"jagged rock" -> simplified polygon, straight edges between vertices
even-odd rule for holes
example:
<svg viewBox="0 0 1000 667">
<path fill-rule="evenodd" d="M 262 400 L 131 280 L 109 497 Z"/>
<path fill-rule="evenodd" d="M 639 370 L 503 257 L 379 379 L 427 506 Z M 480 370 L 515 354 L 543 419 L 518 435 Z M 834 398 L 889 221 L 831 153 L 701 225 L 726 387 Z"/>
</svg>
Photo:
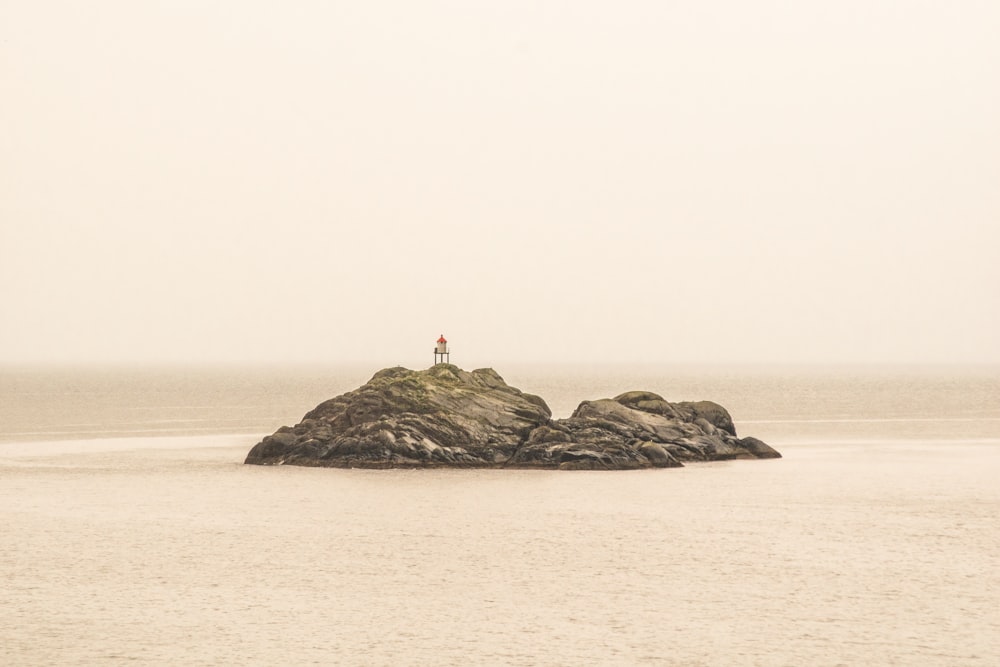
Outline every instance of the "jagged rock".
<svg viewBox="0 0 1000 667">
<path fill-rule="evenodd" d="M 701 461 L 740 458 L 775 458 L 781 455 L 756 438 L 737 438 L 732 418 L 723 407 L 709 401 L 670 403 L 652 392 L 628 392 L 613 399 L 584 401 L 568 419 L 553 420 L 545 400 L 511 387 L 491 368 L 468 372 L 450 364 L 440 364 L 420 372 L 398 367 L 378 371 L 366 385 L 320 404 L 293 427 L 282 427 L 259 443 L 247 454 L 246 464 L 286 464 L 335 467 L 529 467 L 569 469 L 627 469 L 682 466 L 682 461 Z"/>
<path fill-rule="evenodd" d="M 568 420 L 559 420 L 569 431 L 571 441 L 602 446 L 610 440 L 628 440 L 658 444 L 675 461 L 702 461 L 744 458 L 778 458 L 780 454 L 761 441 L 753 438 L 741 440 L 737 437 L 733 421 L 727 410 L 718 404 L 709 401 L 670 403 L 652 392 L 628 392 L 615 398 L 583 402 Z"/>
<path fill-rule="evenodd" d="M 549 421 L 552 413 L 542 399 L 511 387 L 491 368 L 468 372 L 449 364 L 441 364 L 419 372 L 397 367 L 381 370 L 361 388 L 324 402 L 305 415 L 302 422 L 290 430 L 283 428 L 254 447 L 246 459 L 247 463 L 271 464 L 280 463 L 340 467 L 422 467 L 445 466 L 473 467 L 496 466 L 508 461 L 534 428 Z"/>
</svg>

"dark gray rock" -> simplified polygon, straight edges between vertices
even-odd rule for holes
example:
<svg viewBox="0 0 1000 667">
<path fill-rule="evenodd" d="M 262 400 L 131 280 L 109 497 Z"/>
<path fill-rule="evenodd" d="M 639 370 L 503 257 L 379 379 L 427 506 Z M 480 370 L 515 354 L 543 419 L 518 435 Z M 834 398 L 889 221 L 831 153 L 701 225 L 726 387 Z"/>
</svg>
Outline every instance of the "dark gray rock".
<svg viewBox="0 0 1000 667">
<path fill-rule="evenodd" d="M 544 400 L 510 386 L 491 368 L 468 372 L 450 364 L 440 364 L 419 372 L 397 367 L 378 371 L 366 385 L 320 404 L 293 427 L 286 426 L 261 441 L 247 454 L 246 464 L 282 464 L 334 467 L 499 467 L 613 470 L 681 466 L 683 461 L 703 461 L 740 458 L 775 458 L 781 455 L 756 438 L 737 438 L 732 418 L 723 407 L 709 401 L 670 403 L 650 392 L 629 392 L 612 399 L 584 401 L 568 419 L 553 420 Z"/>
<path fill-rule="evenodd" d="M 287 463 L 336 467 L 491 467 L 507 462 L 533 429 L 550 421 L 551 412 L 543 400 L 511 387 L 491 368 L 468 372 L 449 364 L 439 364 L 425 371 L 391 368 L 380 371 L 361 388 L 324 402 L 311 411 L 293 429 L 283 428 L 254 447 L 246 459 L 246 463 L 269 464 Z"/>
<path fill-rule="evenodd" d="M 757 458 L 781 458 L 781 454 L 765 443 L 758 439 L 753 437 L 746 437 L 739 440 L 739 445 L 751 453 Z"/>
</svg>

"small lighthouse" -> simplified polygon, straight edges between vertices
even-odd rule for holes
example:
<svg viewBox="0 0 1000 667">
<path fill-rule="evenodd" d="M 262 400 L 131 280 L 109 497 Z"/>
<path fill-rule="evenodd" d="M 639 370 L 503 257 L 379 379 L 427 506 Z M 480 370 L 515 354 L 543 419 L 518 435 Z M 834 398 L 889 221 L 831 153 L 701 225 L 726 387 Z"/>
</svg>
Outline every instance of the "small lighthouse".
<svg viewBox="0 0 1000 667">
<path fill-rule="evenodd" d="M 448 342 L 442 334 L 436 342 L 436 345 L 434 349 L 434 364 L 450 362 L 450 353 L 448 347 Z"/>
</svg>

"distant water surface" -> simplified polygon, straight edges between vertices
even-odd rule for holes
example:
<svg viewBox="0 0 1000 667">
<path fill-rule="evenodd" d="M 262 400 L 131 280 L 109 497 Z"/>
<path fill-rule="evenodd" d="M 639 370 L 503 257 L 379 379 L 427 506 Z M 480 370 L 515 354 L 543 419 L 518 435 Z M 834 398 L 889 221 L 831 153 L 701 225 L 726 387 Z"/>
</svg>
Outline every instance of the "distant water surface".
<svg viewBox="0 0 1000 667">
<path fill-rule="evenodd" d="M 673 400 L 715 399 L 731 410 L 740 434 L 760 436 L 783 452 L 785 459 L 690 465 L 684 469 L 609 473 L 528 471 L 372 471 L 243 466 L 243 456 L 262 435 L 297 420 L 316 403 L 362 384 L 376 369 L 273 370 L 245 369 L 130 370 L 10 369 L 0 372 L 0 572 L 6 584 L 0 603 L 0 665 L 131 664 L 560 665 L 1000 665 L 1000 372 L 994 369 L 752 369 L 519 367 L 499 370 L 510 383 L 545 397 L 557 416 L 567 416 L 580 400 L 647 388 Z"/>
</svg>

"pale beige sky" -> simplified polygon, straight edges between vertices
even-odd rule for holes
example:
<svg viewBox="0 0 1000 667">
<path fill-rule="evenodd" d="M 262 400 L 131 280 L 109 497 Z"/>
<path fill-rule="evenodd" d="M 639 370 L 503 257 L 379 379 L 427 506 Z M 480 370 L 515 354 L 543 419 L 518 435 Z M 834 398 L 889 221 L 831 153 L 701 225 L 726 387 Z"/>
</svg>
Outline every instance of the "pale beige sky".
<svg viewBox="0 0 1000 667">
<path fill-rule="evenodd" d="M 0 362 L 368 361 L 423 366 L 439 333 L 451 339 L 456 363 L 469 367 L 518 360 L 668 362 L 1000 362 L 1000 3 L 863 1 L 435 2 L 92 1 L 0 0 Z"/>
</svg>

